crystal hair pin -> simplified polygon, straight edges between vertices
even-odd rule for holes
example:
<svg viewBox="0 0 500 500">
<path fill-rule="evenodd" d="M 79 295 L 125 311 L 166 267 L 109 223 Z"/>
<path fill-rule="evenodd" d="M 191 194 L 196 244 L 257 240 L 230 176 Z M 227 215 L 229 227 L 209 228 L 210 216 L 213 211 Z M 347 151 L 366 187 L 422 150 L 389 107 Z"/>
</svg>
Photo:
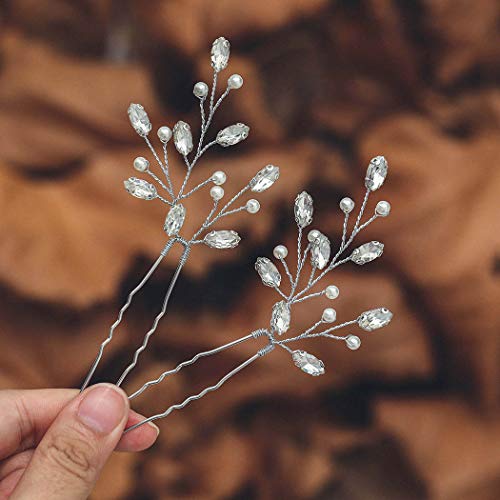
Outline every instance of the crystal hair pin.
<svg viewBox="0 0 500 500">
<path fill-rule="evenodd" d="M 229 229 L 213 229 L 214 224 L 233 214 L 244 211 L 254 215 L 261 207 L 257 199 L 249 199 L 235 209 L 234 204 L 247 192 L 260 193 L 270 188 L 279 179 L 279 167 L 269 164 L 256 173 L 242 189 L 220 207 L 224 192 L 222 187 L 227 177 L 224 172 L 218 171 L 204 181 L 188 190 L 188 182 L 194 167 L 205 152 L 216 144 L 225 147 L 236 145 L 248 137 L 250 127 L 241 123 L 230 125 L 219 131 L 213 141 L 205 140 L 216 111 L 231 91 L 238 89 L 243 85 L 243 78 L 235 73 L 228 78 L 225 91 L 216 99 L 219 73 L 227 67 L 230 54 L 230 43 L 222 36 L 213 42 L 211 53 L 213 76 L 211 90 L 204 81 L 194 84 L 193 93 L 199 100 L 201 127 L 198 144 L 195 150 L 190 124 L 179 120 L 172 129 L 162 125 L 157 132 L 163 151 L 162 159 L 148 137 L 153 127 L 146 112 L 140 104 L 131 104 L 128 110 L 129 119 L 136 132 L 143 138 L 165 178 L 165 183 L 151 170 L 149 161 L 143 157 L 136 158 L 133 164 L 136 171 L 150 176 L 162 191 L 161 196 L 155 184 L 132 176 L 124 182 L 126 191 L 134 197 L 144 200 L 159 200 L 169 207 L 163 227 L 168 239 L 158 258 L 139 283 L 129 294 L 101 346 L 80 390 L 88 386 L 102 358 L 136 293 L 146 284 L 174 244 L 178 243 L 184 248 L 166 291 L 161 309 L 116 384 L 120 386 L 135 367 L 167 310 L 169 301 L 180 274 L 188 259 L 193 246 L 200 244 L 216 249 L 232 249 L 240 243 L 240 237 L 236 231 Z M 290 347 L 294 342 L 319 337 L 342 341 L 351 350 L 359 349 L 361 338 L 351 333 L 340 336 L 335 334 L 338 330 L 356 326 L 363 331 L 371 332 L 387 325 L 392 320 L 392 314 L 385 306 L 365 311 L 356 318 L 339 324 L 335 309 L 326 307 L 319 320 L 306 330 L 292 337 L 284 337 L 291 327 L 293 306 L 311 299 L 323 297 L 334 301 L 339 294 L 339 288 L 330 284 L 317 293 L 311 290 L 332 270 L 347 262 L 363 265 L 382 256 L 384 245 L 377 241 L 366 242 L 346 254 L 357 235 L 377 218 L 389 215 L 391 205 L 385 201 L 379 201 L 372 216 L 367 221 L 362 221 L 370 194 L 382 187 L 389 167 L 383 155 L 371 160 L 366 173 L 365 182 L 366 192 L 350 233 L 348 220 L 356 205 L 351 198 L 344 198 L 339 202 L 344 218 L 341 242 L 333 257 L 330 239 L 316 228 L 309 231 L 305 243 L 304 230 L 312 224 L 314 208 L 312 196 L 304 191 L 296 197 L 294 207 L 295 221 L 298 227 L 296 267 L 293 274 L 287 262 L 288 250 L 284 245 L 275 246 L 273 253 L 288 281 L 286 293 L 282 288 L 282 273 L 268 257 L 259 257 L 255 263 L 255 268 L 265 286 L 273 288 L 279 296 L 271 311 L 269 324 L 227 344 L 199 353 L 170 370 L 164 372 L 129 395 L 131 400 L 203 357 L 214 355 L 242 343 L 262 337 L 267 339 L 266 345 L 211 386 L 177 404 L 128 428 L 128 432 L 146 423 L 162 418 L 217 389 L 237 373 L 278 347 L 289 353 L 295 365 L 308 375 L 317 376 L 325 373 L 324 363 L 314 355 L 302 350 L 294 350 Z M 209 185 L 213 206 L 205 220 L 189 239 L 180 235 L 186 216 L 186 210 L 182 201 Z M 169 170 L 168 145 L 173 137 L 174 147 L 183 158 L 186 166 L 186 174 L 178 192 L 174 189 Z M 300 279 L 309 259 L 310 273 L 306 284 L 300 287 Z"/>
</svg>

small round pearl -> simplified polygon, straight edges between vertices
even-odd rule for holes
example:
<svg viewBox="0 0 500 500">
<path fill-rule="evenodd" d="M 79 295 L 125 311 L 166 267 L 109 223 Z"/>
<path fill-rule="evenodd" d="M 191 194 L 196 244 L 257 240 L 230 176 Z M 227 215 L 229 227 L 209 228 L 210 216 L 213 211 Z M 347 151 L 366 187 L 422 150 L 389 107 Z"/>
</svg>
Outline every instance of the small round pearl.
<svg viewBox="0 0 500 500">
<path fill-rule="evenodd" d="M 342 211 L 347 214 L 351 212 L 354 208 L 355 204 L 353 200 L 349 197 L 345 197 L 340 201 L 339 205 Z"/>
<path fill-rule="evenodd" d="M 136 170 L 140 172 L 144 172 L 148 170 L 149 166 L 149 162 L 146 158 L 142 157 L 138 157 L 134 159 L 133 165 L 135 169 Z"/>
<path fill-rule="evenodd" d="M 227 178 L 225 172 L 221 171 L 215 171 L 211 178 L 214 184 L 217 185 L 221 185 L 225 183 Z"/>
<path fill-rule="evenodd" d="M 243 78 L 238 74 L 232 74 L 228 79 L 227 84 L 230 89 L 238 89 L 242 87 L 243 83 Z"/>
<path fill-rule="evenodd" d="M 385 217 L 389 215 L 390 214 L 391 206 L 389 202 L 385 201 L 379 201 L 376 206 L 375 211 L 376 214 L 380 216 Z"/>
<path fill-rule="evenodd" d="M 213 186 L 210 191 L 210 193 L 211 197 L 215 200 L 221 200 L 224 195 L 224 190 L 222 187 L 218 186 Z"/>
<path fill-rule="evenodd" d="M 283 245 L 278 245 L 274 248 L 273 253 L 274 257 L 278 259 L 283 259 L 287 257 L 288 253 L 288 249 Z"/>
<path fill-rule="evenodd" d="M 157 134 L 159 138 L 162 143 L 166 143 L 171 139 L 172 135 L 172 130 L 167 126 L 163 126 L 158 129 Z"/>
<path fill-rule="evenodd" d="M 260 209 L 260 204 L 257 200 L 253 199 L 251 199 L 247 201 L 246 205 L 246 209 L 249 213 L 253 214 L 257 213 Z"/>
<path fill-rule="evenodd" d="M 194 85 L 193 92 L 193 94 L 197 97 L 201 99 L 205 98 L 208 94 L 208 85 L 204 82 L 199 82 Z"/>
<path fill-rule="evenodd" d="M 354 335 L 348 335 L 346 339 L 345 339 L 347 347 L 352 350 L 358 350 L 361 345 L 361 340 L 358 336 Z"/>
<path fill-rule="evenodd" d="M 322 317 L 322 321 L 328 323 L 333 323 L 336 319 L 336 313 L 335 309 L 331 308 L 326 308 L 323 312 Z"/>
<path fill-rule="evenodd" d="M 337 286 L 333 285 L 329 285 L 325 290 L 326 297 L 329 299 L 336 299 L 339 295 L 339 290 Z"/>
<path fill-rule="evenodd" d="M 309 242 L 314 242 L 320 235 L 321 234 L 319 230 L 314 229 L 310 231 L 309 232 L 307 237 Z"/>
</svg>

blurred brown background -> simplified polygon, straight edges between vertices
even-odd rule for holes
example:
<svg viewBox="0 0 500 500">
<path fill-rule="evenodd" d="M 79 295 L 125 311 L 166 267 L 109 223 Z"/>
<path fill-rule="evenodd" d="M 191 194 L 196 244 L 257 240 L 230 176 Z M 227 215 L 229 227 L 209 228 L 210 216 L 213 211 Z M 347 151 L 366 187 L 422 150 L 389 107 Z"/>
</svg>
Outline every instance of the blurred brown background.
<svg viewBox="0 0 500 500">
<path fill-rule="evenodd" d="M 495 500 L 500 498 L 500 179 L 499 2 L 495 0 L 367 0 L 361 1 L 293 0 L 216 1 L 202 0 L 3 0 L 1 4 L 0 69 L 0 332 L 0 387 L 79 386 L 124 297 L 164 246 L 163 205 L 135 200 L 124 192 L 122 180 L 132 174 L 132 158 L 146 151 L 125 116 L 129 101 L 143 103 L 156 126 L 186 119 L 198 131 L 197 100 L 191 95 L 194 81 L 210 78 L 209 53 L 212 40 L 222 34 L 233 42 L 229 73 L 242 73 L 246 84 L 223 105 L 214 129 L 240 120 L 253 128 L 248 141 L 231 149 L 214 149 L 198 166 L 195 179 L 203 179 L 219 168 L 228 172 L 227 193 L 235 191 L 267 162 L 282 168 L 281 180 L 261 197 L 262 211 L 256 216 L 235 217 L 232 226 L 246 238 L 235 252 L 195 249 L 175 292 L 170 313 L 128 384 L 128 389 L 201 350 L 232 340 L 268 323 L 274 292 L 261 284 L 252 266 L 256 256 L 269 254 L 279 241 L 294 249 L 293 198 L 306 187 L 316 199 L 316 224 L 338 242 L 341 224 L 337 202 L 347 193 L 359 201 L 367 160 L 383 153 L 391 164 L 387 183 L 373 198 L 390 200 L 394 213 L 367 230 L 361 240 L 379 239 L 387 245 L 384 258 L 362 269 L 346 266 L 330 279 L 342 290 L 335 304 L 341 322 L 371 307 L 385 305 L 396 313 L 392 325 L 372 335 L 363 335 L 363 347 L 353 354 L 341 344 L 318 339 L 302 346 L 325 360 L 327 375 L 312 379 L 295 368 L 284 351 L 275 352 L 243 372 L 222 389 L 162 422 L 159 442 L 147 453 L 114 456 L 96 490 L 95 499 L 392 499 Z M 173 256 L 165 263 L 139 298 L 107 352 L 95 379 L 116 381 L 155 315 L 175 262 Z M 137 409 L 150 415 L 198 390 L 255 351 L 255 343 L 199 363 L 138 400 Z M 319 299 L 295 319 L 296 331 L 315 322 L 326 303 Z M 201 211 L 208 207 L 207 193 L 195 197 Z M 184 168 L 175 157 L 173 169 Z"/>
</svg>

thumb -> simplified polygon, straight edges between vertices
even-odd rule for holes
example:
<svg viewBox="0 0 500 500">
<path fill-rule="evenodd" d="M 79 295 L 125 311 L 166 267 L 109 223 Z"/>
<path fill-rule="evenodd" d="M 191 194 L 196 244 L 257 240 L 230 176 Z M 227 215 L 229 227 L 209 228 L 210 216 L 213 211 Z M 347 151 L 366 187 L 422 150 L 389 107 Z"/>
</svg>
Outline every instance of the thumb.
<svg viewBox="0 0 500 500">
<path fill-rule="evenodd" d="M 86 390 L 64 408 L 53 423 L 36 449 L 28 466 L 11 499 L 22 500 L 50 499 L 55 500 L 63 499 L 82 500 L 89 496 L 102 469 L 121 437 L 128 417 L 129 404 L 125 393 L 117 387 L 110 384 L 100 384 Z"/>
</svg>

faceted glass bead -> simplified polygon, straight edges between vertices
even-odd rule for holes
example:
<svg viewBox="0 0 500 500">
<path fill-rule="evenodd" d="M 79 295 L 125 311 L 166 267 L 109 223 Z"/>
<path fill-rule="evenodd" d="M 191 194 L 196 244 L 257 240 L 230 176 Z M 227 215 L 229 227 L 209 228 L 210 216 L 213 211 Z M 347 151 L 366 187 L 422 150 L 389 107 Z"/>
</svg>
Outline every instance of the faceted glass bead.
<svg viewBox="0 0 500 500">
<path fill-rule="evenodd" d="M 133 103 L 128 107 L 128 114 L 130 122 L 137 134 L 144 137 L 148 135 L 152 128 L 152 126 L 148 116 L 142 105 Z"/>
<path fill-rule="evenodd" d="M 188 154 L 192 151 L 193 147 L 193 140 L 190 125 L 183 121 L 178 121 L 175 125 L 173 129 L 174 144 L 178 152 L 184 156 Z"/>
<path fill-rule="evenodd" d="M 132 177 L 124 181 L 124 186 L 128 193 L 137 198 L 147 200 L 151 200 L 157 197 L 157 191 L 154 185 L 151 184 L 144 180 Z"/>
<path fill-rule="evenodd" d="M 295 218 L 296 222 L 299 227 L 303 228 L 311 224 L 313 217 L 313 199 L 309 193 L 304 191 L 298 195 L 295 200 L 294 210 Z"/>
<path fill-rule="evenodd" d="M 330 258 L 331 250 L 330 242 L 328 238 L 323 234 L 319 233 L 318 237 L 312 242 L 311 247 L 311 262 L 312 266 L 316 267 L 320 270 L 324 269 L 328 262 Z"/>
<path fill-rule="evenodd" d="M 177 204 L 171 208 L 166 217 L 164 225 L 164 229 L 168 236 L 173 236 L 178 234 L 184 223 L 186 215 L 186 211 L 185 207 L 181 204 Z"/>
<path fill-rule="evenodd" d="M 213 231 L 207 234 L 204 239 L 205 244 L 210 247 L 220 249 L 226 249 L 235 248 L 239 243 L 241 239 L 239 235 L 236 231 L 230 230 L 220 230 L 216 231 Z"/>
<path fill-rule="evenodd" d="M 362 245 L 353 251 L 351 258 L 352 261 L 359 265 L 362 265 L 372 261 L 382 255 L 384 246 L 383 244 L 377 241 L 372 241 Z"/>
<path fill-rule="evenodd" d="M 279 167 L 272 165 L 268 165 L 261 170 L 251 179 L 250 184 L 251 190 L 254 192 L 262 192 L 266 190 L 272 186 L 276 181 L 279 177 Z"/>
<path fill-rule="evenodd" d="M 377 156 L 371 160 L 369 165 L 367 171 L 365 179 L 365 185 L 368 190 L 373 191 L 378 189 L 382 186 L 387 175 L 388 169 L 388 165 L 386 159 L 382 156 Z"/>
<path fill-rule="evenodd" d="M 255 267 L 264 285 L 271 287 L 279 287 L 281 282 L 281 275 L 276 267 L 271 260 L 265 257 L 260 257 L 256 260 Z"/>
<path fill-rule="evenodd" d="M 217 143 L 222 146 L 226 147 L 234 145 L 244 140 L 248 137 L 249 127 L 242 123 L 236 123 L 238 124 L 231 125 L 218 132 L 216 139 Z"/>
<path fill-rule="evenodd" d="M 290 326 L 291 316 L 291 311 L 289 305 L 284 301 L 280 301 L 274 305 L 272 310 L 271 325 L 272 330 L 276 332 L 280 335 L 284 333 L 288 330 Z"/>
<path fill-rule="evenodd" d="M 304 372 L 312 376 L 318 376 L 324 374 L 325 370 L 324 363 L 320 360 L 314 356 L 302 350 L 297 350 L 292 353 L 292 357 L 294 364 Z"/>
<path fill-rule="evenodd" d="M 229 60 L 230 52 L 230 42 L 223 37 L 219 37 L 213 42 L 211 52 L 211 64 L 214 70 L 218 72 L 226 68 Z"/>
<path fill-rule="evenodd" d="M 372 331 L 383 327 L 390 323 L 392 319 L 393 315 L 391 311 L 386 308 L 382 307 L 367 311 L 361 314 L 358 318 L 358 324 L 363 330 L 368 331 Z"/>
</svg>

